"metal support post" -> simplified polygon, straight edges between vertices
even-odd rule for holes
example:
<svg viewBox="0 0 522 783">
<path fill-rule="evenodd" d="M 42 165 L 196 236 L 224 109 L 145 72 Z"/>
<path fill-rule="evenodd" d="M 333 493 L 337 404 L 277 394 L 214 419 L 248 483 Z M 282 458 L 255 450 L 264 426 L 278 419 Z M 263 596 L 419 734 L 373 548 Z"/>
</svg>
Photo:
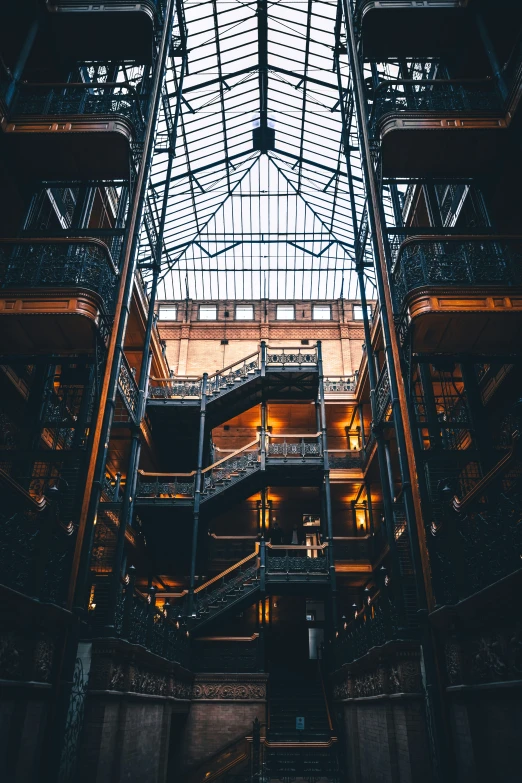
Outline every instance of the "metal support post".
<svg viewBox="0 0 522 783">
<path fill-rule="evenodd" d="M 192 546 L 190 580 L 188 602 L 188 616 L 195 616 L 194 596 L 195 584 L 195 575 L 197 558 L 198 540 L 199 518 L 200 510 L 203 457 L 205 437 L 206 397 L 208 377 L 208 373 L 204 373 L 202 381 L 202 391 L 201 398 L 197 466 L 197 470 L 195 478 Z"/>
<path fill-rule="evenodd" d="M 263 472 L 266 468 L 266 445 L 267 409 L 267 405 L 264 400 L 261 404 L 261 425 L 260 440 L 261 438 L 260 447 L 260 467 Z M 262 520 L 262 527 L 264 527 L 264 515 Z M 264 501 L 264 493 L 263 495 L 263 503 Z"/>
</svg>

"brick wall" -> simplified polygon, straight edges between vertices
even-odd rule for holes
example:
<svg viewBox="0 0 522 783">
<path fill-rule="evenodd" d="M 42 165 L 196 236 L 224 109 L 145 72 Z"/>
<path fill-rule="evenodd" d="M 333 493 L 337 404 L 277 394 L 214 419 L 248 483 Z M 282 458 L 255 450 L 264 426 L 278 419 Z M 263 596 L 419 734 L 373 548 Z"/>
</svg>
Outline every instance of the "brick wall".
<svg viewBox="0 0 522 783">
<path fill-rule="evenodd" d="M 326 375 L 350 375 L 360 367 L 364 338 L 361 320 L 354 320 L 354 307 L 358 301 L 328 301 L 331 308 L 331 321 L 312 320 L 312 302 L 295 301 L 295 320 L 285 322 L 276 319 L 276 302 L 254 302 L 254 321 L 235 321 L 235 302 L 217 301 L 217 319 L 213 321 L 199 321 L 199 307 L 202 302 L 174 302 L 177 306 L 177 319 L 170 321 L 159 320 L 158 324 L 160 336 L 166 343 L 166 353 L 170 368 L 177 375 L 199 376 L 204 372 L 212 373 L 256 351 L 262 339 L 274 347 L 283 346 L 300 347 L 302 340 L 309 340 L 311 344 L 320 339 L 323 345 L 324 370 Z"/>
</svg>

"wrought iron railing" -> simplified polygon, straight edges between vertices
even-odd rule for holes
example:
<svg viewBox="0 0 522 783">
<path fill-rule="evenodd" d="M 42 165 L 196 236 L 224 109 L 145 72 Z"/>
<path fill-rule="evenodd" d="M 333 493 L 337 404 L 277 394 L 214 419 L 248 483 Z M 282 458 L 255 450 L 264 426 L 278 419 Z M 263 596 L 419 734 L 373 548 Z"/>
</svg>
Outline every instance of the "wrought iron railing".
<svg viewBox="0 0 522 783">
<path fill-rule="evenodd" d="M 344 394 L 347 393 L 354 393 L 357 385 L 358 375 L 358 370 L 353 375 L 345 376 L 330 376 L 324 378 L 324 392 L 329 394 L 336 393 Z"/>
<path fill-rule="evenodd" d="M 288 581 L 292 575 L 327 575 L 329 568 L 329 549 L 327 544 L 314 546 L 302 545 L 278 545 L 266 544 L 266 576 L 268 580 L 274 576 L 280 577 L 284 575 Z"/>
<path fill-rule="evenodd" d="M 255 591 L 259 584 L 258 567 L 259 546 L 256 545 L 255 551 L 218 575 L 198 587 L 194 592 L 194 611 L 197 618 L 209 617 L 219 613 L 228 605 L 234 603 L 244 595 Z M 185 609 L 188 610 L 188 595 L 185 599 Z"/>
<path fill-rule="evenodd" d="M 71 82 L 67 83 L 21 83 L 10 108 L 10 117 L 31 116 L 98 115 L 119 115 L 131 121 L 137 133 L 141 133 L 145 125 L 145 117 L 147 109 L 148 95 L 138 93 L 132 85 L 124 82 Z"/>
<path fill-rule="evenodd" d="M 417 288 L 428 285 L 441 286 L 508 286 L 522 285 L 522 237 L 482 236 L 463 235 L 450 237 L 444 236 L 412 237 L 403 242 L 400 249 L 397 262 L 393 271 L 393 282 L 398 302 L 403 303 L 408 293 Z"/>
<path fill-rule="evenodd" d="M 267 366 L 275 365 L 279 365 L 283 367 L 292 366 L 313 366 L 317 365 L 318 357 L 316 345 L 305 348 L 287 347 L 267 347 L 266 362 Z"/>
<path fill-rule="evenodd" d="M 267 434 L 267 435 L 267 447 L 266 452 L 268 457 L 272 458 L 291 459 L 300 459 L 304 461 L 308 458 L 319 458 L 323 455 L 321 437 L 319 433 L 312 435 L 288 435 L 284 434 L 278 435 Z"/>
<path fill-rule="evenodd" d="M 145 498 L 168 499 L 192 499 L 194 496 L 194 488 L 195 472 L 183 474 L 164 473 L 152 474 L 139 469 L 136 493 L 137 497 Z"/>
<path fill-rule="evenodd" d="M 328 463 L 330 469 L 353 469 L 362 468 L 363 462 L 363 455 L 361 450 L 334 450 L 328 449 Z"/>
<path fill-rule="evenodd" d="M 147 594 L 139 592 L 135 585 L 136 578 L 135 569 L 131 566 L 119 592 L 116 609 L 115 628 L 116 635 L 134 644 L 140 645 L 159 656 L 186 666 L 189 662 L 190 642 L 190 635 L 186 626 L 182 621 L 174 616 L 175 610 L 167 601 L 161 609 L 156 606 L 156 590 L 152 587 Z M 91 620 L 96 627 L 96 605 L 91 605 Z"/>
<path fill-rule="evenodd" d="M 260 468 L 260 456 L 259 437 L 251 442 L 241 449 L 222 459 L 202 471 L 202 501 L 239 481 Z"/>
<path fill-rule="evenodd" d="M 153 9 L 163 4 L 164 0 L 139 0 L 139 3 L 129 3 L 129 0 L 106 0 L 102 3 L 96 4 L 90 4 L 85 2 L 85 0 L 48 0 L 47 7 L 51 12 L 56 9 L 65 9 L 69 8 L 74 9 L 88 10 L 95 13 L 99 10 L 135 10 L 137 5 L 149 6 Z"/>
<path fill-rule="evenodd" d="M 98 294 L 108 312 L 112 307 L 118 274 L 107 246 L 99 240 L 89 239 L 52 238 L 48 239 L 0 239 L 0 288 L 41 288 L 84 287 Z"/>
<path fill-rule="evenodd" d="M 497 113 L 503 110 L 502 100 L 495 88 L 495 83 L 489 79 L 476 80 L 426 79 L 407 79 L 403 80 L 384 81 L 377 88 L 371 118 L 373 133 L 377 130 L 378 121 L 385 115 L 394 112 L 451 112 L 480 114 L 487 113 Z"/>
<path fill-rule="evenodd" d="M 365 604 L 360 609 L 354 608 L 354 615 L 351 622 L 345 622 L 345 626 L 340 631 L 336 647 L 336 667 L 346 664 L 365 656 L 372 648 L 380 646 L 398 637 L 400 625 L 393 599 L 388 592 L 388 588 L 384 588 L 373 596 L 368 592 L 366 593 Z"/>
<path fill-rule="evenodd" d="M 260 352 L 256 352 L 245 358 L 237 362 L 232 364 L 208 377 L 206 394 L 210 398 L 218 396 L 227 391 L 242 384 L 247 380 L 259 374 L 261 362 Z"/>
<path fill-rule="evenodd" d="M 389 408 L 391 399 L 390 394 L 390 384 L 387 364 L 385 363 L 383 366 L 375 389 L 376 423 L 381 423 L 383 420 Z"/>
<path fill-rule="evenodd" d="M 443 512 L 437 512 L 426 533 L 430 558 L 433 588 L 437 604 L 454 604 L 521 569 L 522 559 L 522 467 L 516 442 L 509 453 L 504 456 L 494 468 L 471 489 L 463 499 L 446 502 Z"/>
<path fill-rule="evenodd" d="M 182 377 L 164 378 L 166 379 L 151 377 L 148 393 L 150 399 L 181 399 L 193 397 L 199 399 L 201 398 L 202 388 L 202 378 L 186 378 Z"/>
<path fill-rule="evenodd" d="M 135 377 L 135 371 L 130 366 L 124 353 L 120 365 L 118 381 L 118 388 L 126 408 L 129 414 L 136 423 L 139 417 L 139 399 L 140 399 L 138 386 Z"/>
</svg>

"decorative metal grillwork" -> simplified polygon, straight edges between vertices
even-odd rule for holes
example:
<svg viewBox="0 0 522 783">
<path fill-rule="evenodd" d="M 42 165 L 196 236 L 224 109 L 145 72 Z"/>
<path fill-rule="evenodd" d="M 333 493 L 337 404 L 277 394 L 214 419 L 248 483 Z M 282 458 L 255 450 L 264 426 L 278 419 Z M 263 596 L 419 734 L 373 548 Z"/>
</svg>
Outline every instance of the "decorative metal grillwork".
<svg viewBox="0 0 522 783">
<path fill-rule="evenodd" d="M 328 464 L 331 469 L 352 469 L 361 468 L 363 463 L 362 452 L 358 450 L 334 451 L 328 450 Z"/>
<path fill-rule="evenodd" d="M 468 81 L 421 79 L 410 80 L 384 81 L 377 87 L 372 114 L 372 129 L 374 133 L 379 119 L 388 113 L 400 111 L 421 112 L 486 112 L 494 113 L 502 110 L 502 101 L 492 82 L 487 80 Z"/>
<path fill-rule="evenodd" d="M 358 372 L 355 372 L 353 375 L 349 376 L 328 377 L 324 379 L 324 389 L 325 393 L 354 393 L 357 384 Z"/>
<path fill-rule="evenodd" d="M 11 107 L 10 116 L 42 115 L 46 116 L 116 114 L 129 119 L 138 133 L 143 131 L 148 95 L 139 95 L 132 86 L 124 83 L 102 82 L 76 82 L 72 83 L 47 84 L 21 84 Z"/>
<path fill-rule="evenodd" d="M 207 396 L 211 398 L 240 385 L 254 376 L 258 375 L 260 370 L 260 358 L 259 353 L 242 360 L 231 366 L 209 377 L 207 383 Z"/>
<path fill-rule="evenodd" d="M 227 459 L 218 462 L 215 467 L 212 467 L 203 473 L 202 500 L 211 495 L 215 494 L 225 488 L 238 481 L 259 468 L 259 446 L 257 443 L 253 446 L 247 446 L 246 450 L 234 455 Z"/>
<path fill-rule="evenodd" d="M 123 354 L 120 368 L 118 382 L 118 388 L 127 409 L 132 418 L 137 422 L 139 415 L 139 392 L 133 369 L 129 365 L 125 356 Z"/>
<path fill-rule="evenodd" d="M 427 285 L 451 286 L 456 285 L 501 285 L 505 286 L 522 285 L 522 241 L 506 241 L 501 238 L 477 238 L 455 239 L 444 237 L 440 241 L 417 239 L 408 241 L 402 245 L 397 264 L 393 273 L 393 281 L 399 302 L 403 302 L 408 292 L 416 288 Z"/>
<path fill-rule="evenodd" d="M 396 638 L 399 630 L 399 621 L 393 602 L 388 593 L 388 588 L 382 588 L 386 592 L 382 592 L 363 607 L 344 632 L 340 634 L 336 651 L 338 667 L 362 657 L 373 647 L 380 646 Z"/>
<path fill-rule="evenodd" d="M 103 243 L 91 240 L 60 242 L 33 240 L 29 243 L 0 241 L 0 288 L 24 287 L 37 288 L 84 287 L 97 293 L 100 297 L 107 311 L 111 311 L 114 298 L 117 274 L 108 249 Z"/>
<path fill-rule="evenodd" d="M 222 577 L 210 583 L 208 587 L 198 589 L 195 594 L 195 609 L 197 617 L 212 616 L 223 610 L 224 606 L 231 603 L 246 593 L 255 591 L 258 585 L 257 578 L 258 566 L 256 560 L 252 558 L 242 562 L 236 567 L 224 573 Z"/>
<path fill-rule="evenodd" d="M 171 475 L 170 481 L 158 476 L 149 480 L 145 480 L 140 476 L 138 476 L 137 488 L 136 492 L 138 497 L 164 498 L 192 498 L 194 495 L 194 476 L 182 476 Z"/>
<path fill-rule="evenodd" d="M 317 348 L 308 348 L 305 350 L 298 348 L 268 348 L 267 350 L 267 366 L 272 365 L 279 365 L 283 366 L 294 365 L 300 366 L 305 365 L 317 365 Z"/>
<path fill-rule="evenodd" d="M 314 436 L 309 438 L 301 437 L 303 438 L 289 436 L 282 439 L 269 439 L 267 451 L 268 456 L 272 457 L 293 458 L 299 458 L 304 459 L 308 457 L 322 457 L 322 446 L 320 436 Z"/>
<path fill-rule="evenodd" d="M 376 419 L 376 423 L 381 423 L 390 405 L 390 385 L 387 365 L 384 364 L 377 383 L 375 391 Z"/>
<path fill-rule="evenodd" d="M 312 549 L 306 548 L 300 549 L 289 547 L 285 550 L 267 547 L 267 574 L 285 573 L 286 574 L 328 574 L 329 564 L 328 549 Z M 309 555 L 317 554 L 316 557 Z"/>
<path fill-rule="evenodd" d="M 154 385 L 160 381 L 153 381 L 149 387 L 149 397 L 152 399 L 169 399 L 191 397 L 201 398 L 202 388 L 202 379 L 183 379 L 173 378 L 170 380 L 163 381 L 164 385 Z"/>
</svg>

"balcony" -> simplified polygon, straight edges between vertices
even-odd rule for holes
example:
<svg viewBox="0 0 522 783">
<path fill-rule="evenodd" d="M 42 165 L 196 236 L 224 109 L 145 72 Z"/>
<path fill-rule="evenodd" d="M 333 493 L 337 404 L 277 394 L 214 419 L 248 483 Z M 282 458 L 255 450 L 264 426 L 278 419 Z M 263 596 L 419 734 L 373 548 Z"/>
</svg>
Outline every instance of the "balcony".
<svg viewBox="0 0 522 783">
<path fill-rule="evenodd" d="M 103 328 L 105 318 L 112 310 L 118 272 L 107 246 L 101 240 L 64 238 L 32 239 L 0 239 L 0 340 L 14 352 L 27 352 L 81 350 L 92 350 L 95 339 L 95 331 Z"/>
<path fill-rule="evenodd" d="M 403 315 L 401 328 L 413 329 L 413 350 L 431 352 L 497 352 L 499 343 L 507 353 L 520 351 L 519 331 L 522 323 L 522 237 L 482 236 L 461 235 L 450 237 L 411 237 L 402 243 L 392 275 L 397 306 Z"/>
<path fill-rule="evenodd" d="M 376 90 L 371 120 L 372 134 L 381 141 L 382 169 L 383 176 L 398 177 L 421 177 L 426 176 L 449 177 L 467 177 L 493 173 L 502 155 L 506 129 L 508 125 L 502 100 L 491 79 L 476 80 L 426 79 L 422 80 L 398 80 L 382 82 Z"/>
<path fill-rule="evenodd" d="M 470 20 L 466 8 L 468 0 L 398 0 L 356 0 L 356 17 L 365 55 L 368 59 L 381 61 L 396 57 L 418 57 L 433 56 L 455 51 L 460 46 L 467 45 L 470 34 Z"/>
<path fill-rule="evenodd" d="M 47 4 L 49 25 L 56 42 L 56 47 L 67 58 L 91 60 L 132 60 L 151 65 L 154 42 L 155 18 L 162 5 L 161 0 L 142 0 L 135 2 L 128 0 L 106 0 L 102 3 L 93 4 L 80 0 L 49 0 Z"/>
<path fill-rule="evenodd" d="M 36 178 L 47 179 L 128 179 L 132 142 L 140 138 L 144 127 L 148 96 L 137 92 L 133 86 L 124 82 L 63 83 L 21 84 L 7 115 L 2 118 L 3 143 L 6 153 L 18 159 L 22 171 Z"/>
</svg>

